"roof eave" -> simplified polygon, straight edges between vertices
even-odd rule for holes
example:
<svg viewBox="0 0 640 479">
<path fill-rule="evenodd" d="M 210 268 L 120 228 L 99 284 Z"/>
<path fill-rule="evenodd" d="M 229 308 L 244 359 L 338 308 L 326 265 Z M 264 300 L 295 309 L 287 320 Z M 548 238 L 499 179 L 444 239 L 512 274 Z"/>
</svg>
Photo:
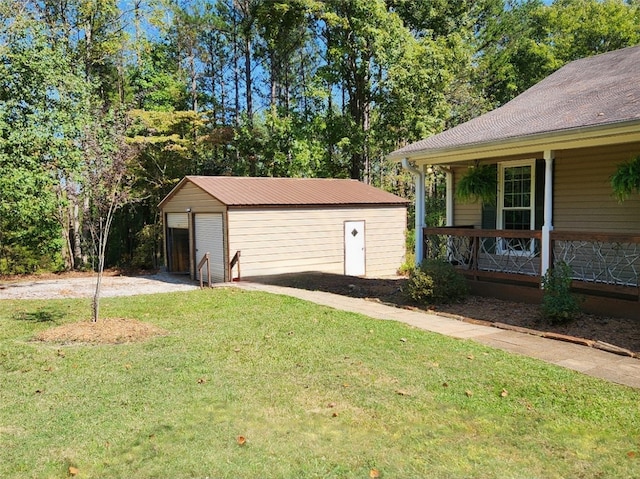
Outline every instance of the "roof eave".
<svg viewBox="0 0 640 479">
<path fill-rule="evenodd" d="M 446 164 L 499 157 L 528 154 L 546 150 L 559 150 L 640 141 L 640 118 L 623 122 L 542 133 L 487 142 L 472 143 L 458 146 L 409 152 L 394 152 L 387 156 L 390 161 L 401 161 L 404 157 L 419 164 Z"/>
</svg>

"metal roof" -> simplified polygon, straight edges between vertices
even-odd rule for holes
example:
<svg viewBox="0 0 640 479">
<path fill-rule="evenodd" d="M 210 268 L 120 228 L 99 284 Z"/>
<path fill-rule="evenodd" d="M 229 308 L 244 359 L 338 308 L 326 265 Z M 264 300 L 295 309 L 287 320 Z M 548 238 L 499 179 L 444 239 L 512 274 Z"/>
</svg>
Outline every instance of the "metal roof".
<svg viewBox="0 0 640 479">
<path fill-rule="evenodd" d="M 388 155 L 392 159 L 415 158 L 445 150 L 466 149 L 470 147 L 561 132 L 568 133 L 598 127 L 622 125 L 640 121 L 640 46 L 635 46 L 574 61 L 563 67 L 501 107 L 438 134 L 411 144 Z"/>
<path fill-rule="evenodd" d="M 192 183 L 227 206 L 305 206 L 338 205 L 407 205 L 407 200 L 356 180 L 342 179 L 294 178 L 210 176 L 186 176 L 160 204 L 164 204 L 186 182 Z"/>
</svg>

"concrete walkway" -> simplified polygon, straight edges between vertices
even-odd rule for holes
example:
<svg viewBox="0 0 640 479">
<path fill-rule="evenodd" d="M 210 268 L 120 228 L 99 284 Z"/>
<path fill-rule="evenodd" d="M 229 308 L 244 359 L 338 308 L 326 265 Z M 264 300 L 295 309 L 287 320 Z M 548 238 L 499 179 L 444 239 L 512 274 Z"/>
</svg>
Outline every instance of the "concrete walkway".
<svg viewBox="0 0 640 479">
<path fill-rule="evenodd" d="M 246 290 L 255 290 L 290 296 L 341 310 L 358 313 L 378 319 L 399 321 L 421 329 L 461 339 L 469 339 L 485 345 L 528 356 L 616 383 L 640 389 L 640 360 L 577 344 L 539 337 L 529 334 L 482 325 L 473 324 L 424 312 L 398 308 L 372 301 L 317 291 L 313 291 L 249 282 L 240 282 L 233 285 Z"/>
</svg>

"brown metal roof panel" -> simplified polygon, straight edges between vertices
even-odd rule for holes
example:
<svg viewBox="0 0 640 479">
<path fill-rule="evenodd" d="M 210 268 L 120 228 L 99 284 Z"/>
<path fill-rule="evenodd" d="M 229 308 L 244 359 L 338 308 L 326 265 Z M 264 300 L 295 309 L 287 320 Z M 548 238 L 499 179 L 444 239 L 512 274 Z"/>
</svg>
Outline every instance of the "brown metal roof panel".
<svg viewBox="0 0 640 479">
<path fill-rule="evenodd" d="M 300 178 L 227 177 L 204 176 L 188 176 L 185 180 L 190 181 L 223 203 L 229 206 L 267 206 L 322 205 L 393 204 L 406 204 L 407 200 L 355 180 L 335 179 Z"/>
</svg>

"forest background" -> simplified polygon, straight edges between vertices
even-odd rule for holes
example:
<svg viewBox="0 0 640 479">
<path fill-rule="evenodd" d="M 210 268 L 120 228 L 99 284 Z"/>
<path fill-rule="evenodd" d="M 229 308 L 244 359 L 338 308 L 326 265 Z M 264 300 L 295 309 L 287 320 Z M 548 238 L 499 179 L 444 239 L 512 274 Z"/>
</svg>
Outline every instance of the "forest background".
<svg viewBox="0 0 640 479">
<path fill-rule="evenodd" d="M 412 179 L 398 165 L 385 161 L 385 155 L 397 148 L 460 123 L 503 104 L 571 60 L 640 43 L 640 0 L 602 0 L 510 1 L 498 0 L 5 0 L 0 3 L 0 275 L 95 268 L 106 207 L 117 205 L 107 255 L 108 266 L 155 268 L 162 262 L 158 202 L 186 175 L 220 175 L 355 178 L 408 198 L 414 197 Z M 435 171 L 427 180 L 428 225 L 441 225 L 444 199 L 442 179 Z"/>
</svg>

